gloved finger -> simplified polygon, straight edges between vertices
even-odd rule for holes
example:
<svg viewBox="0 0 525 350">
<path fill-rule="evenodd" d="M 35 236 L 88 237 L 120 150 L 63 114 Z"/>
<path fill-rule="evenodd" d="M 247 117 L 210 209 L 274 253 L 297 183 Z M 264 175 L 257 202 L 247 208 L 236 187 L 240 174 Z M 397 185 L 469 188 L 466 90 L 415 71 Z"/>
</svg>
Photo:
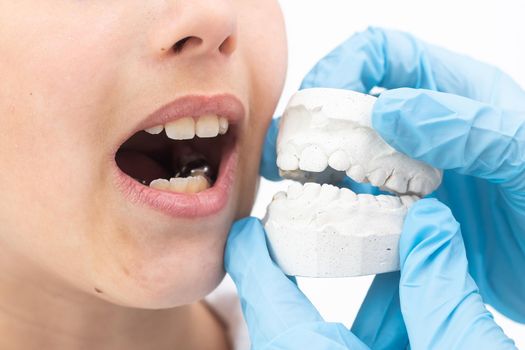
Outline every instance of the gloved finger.
<svg viewBox="0 0 525 350">
<path fill-rule="evenodd" d="M 516 112 L 500 109 L 493 106 L 456 95 L 427 90 L 402 88 L 383 92 L 374 106 L 372 114 L 372 125 L 391 146 L 413 158 L 421 160 L 438 168 L 455 170 L 462 174 L 480 177 L 516 190 L 521 190 L 525 181 L 525 117 Z"/>
<path fill-rule="evenodd" d="M 513 343 L 496 324 L 491 315 L 486 309 L 474 281 L 468 273 L 468 264 L 459 225 L 448 208 L 435 199 L 424 199 L 415 203 L 408 212 L 400 242 L 400 259 L 401 269 L 400 292 L 401 308 L 407 328 L 412 349 L 516 349 Z"/>
<path fill-rule="evenodd" d="M 272 120 L 266 134 L 264 143 L 262 156 L 260 164 L 260 175 L 269 180 L 273 181 L 277 181 L 282 180 L 279 174 L 278 168 L 276 164 L 276 160 L 277 156 L 276 146 L 280 117 L 272 119 Z"/>
<path fill-rule="evenodd" d="M 247 324 L 253 342 L 261 344 L 260 338 L 270 340 L 289 329 L 301 324 L 309 323 L 322 322 L 322 317 L 311 303 L 293 282 L 287 278 L 271 259 L 266 243 L 264 230 L 259 220 L 255 218 L 245 218 L 234 223 L 227 241 L 224 261 L 226 270 L 236 285 Z"/>
<path fill-rule="evenodd" d="M 367 93 L 375 86 L 379 86 L 390 89 L 404 87 L 421 88 L 453 93 L 481 101 L 488 102 L 510 109 L 525 109 L 524 92 L 512 79 L 495 67 L 456 53 L 426 43 L 404 32 L 371 27 L 365 31 L 355 34 L 345 41 L 316 64 L 303 80 L 301 89 L 315 87 L 328 87 L 354 90 Z"/>
<path fill-rule="evenodd" d="M 365 31 L 355 34 L 333 50 L 316 64 L 305 77 L 302 82 L 300 89 L 319 87 L 335 88 L 352 90 L 367 93 L 373 87 L 378 85 L 382 80 L 384 73 L 383 62 L 384 58 L 382 50 L 384 42 L 381 29 L 375 28 L 370 28 Z"/>
<path fill-rule="evenodd" d="M 393 272 L 376 275 L 372 284 L 353 324 L 351 330 L 358 338 L 372 349 L 377 350 L 386 349 L 406 349 L 408 345 L 408 337 L 401 311 L 399 297 L 399 280 L 400 276 L 399 272 Z"/>
</svg>

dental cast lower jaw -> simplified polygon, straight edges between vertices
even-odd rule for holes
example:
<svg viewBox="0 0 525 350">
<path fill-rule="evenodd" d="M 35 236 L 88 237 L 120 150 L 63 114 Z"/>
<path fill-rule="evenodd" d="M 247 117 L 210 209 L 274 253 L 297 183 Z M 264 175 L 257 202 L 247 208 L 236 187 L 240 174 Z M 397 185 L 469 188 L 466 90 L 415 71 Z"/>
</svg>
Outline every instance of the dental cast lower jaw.
<svg viewBox="0 0 525 350">
<path fill-rule="evenodd" d="M 280 192 L 275 195 L 264 220 L 272 257 L 286 274 L 309 277 L 341 277 L 358 276 L 393 271 L 399 269 L 398 243 L 406 213 L 415 201 L 435 190 L 441 182 L 442 172 L 422 162 L 412 159 L 390 147 L 371 127 L 371 113 L 376 97 L 345 90 L 316 88 L 299 91 L 291 98 L 281 121 L 277 143 L 277 164 L 283 177 L 301 182 L 292 184 L 286 192 Z M 338 188 L 332 184 L 340 183 L 346 175 L 358 183 L 368 182 L 393 195 L 357 194 L 346 188 Z"/>
<path fill-rule="evenodd" d="M 226 135 L 229 129 L 229 122 L 227 118 L 213 114 L 208 114 L 196 117 L 191 116 L 180 118 L 162 125 L 155 125 L 136 134 L 126 141 L 120 148 L 116 156 L 116 160 L 121 170 L 139 182 L 153 189 L 171 192 L 193 194 L 204 191 L 213 186 L 217 178 L 222 155 L 229 142 L 230 135 Z"/>
</svg>

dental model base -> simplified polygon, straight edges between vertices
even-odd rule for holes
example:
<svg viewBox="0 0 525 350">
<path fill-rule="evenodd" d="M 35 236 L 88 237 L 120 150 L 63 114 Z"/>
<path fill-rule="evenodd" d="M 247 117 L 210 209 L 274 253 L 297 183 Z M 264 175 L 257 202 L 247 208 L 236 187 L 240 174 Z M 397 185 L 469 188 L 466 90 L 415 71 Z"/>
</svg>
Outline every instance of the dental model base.
<svg viewBox="0 0 525 350">
<path fill-rule="evenodd" d="M 383 140 L 371 126 L 371 113 L 376 97 L 346 90 L 316 88 L 299 91 L 292 97 L 281 120 L 277 142 L 277 163 L 282 177 L 301 181 L 290 186 L 287 192 L 278 192 L 269 206 L 264 222 L 271 253 L 274 260 L 287 275 L 311 277 L 342 277 L 359 276 L 399 270 L 398 243 L 407 210 L 414 201 L 432 192 L 439 186 L 442 176 L 441 171 L 396 151 Z M 340 189 L 327 183 L 338 183 L 345 175 L 357 182 L 369 182 L 373 185 L 398 195 L 383 195 L 357 194 L 346 188 Z"/>
</svg>

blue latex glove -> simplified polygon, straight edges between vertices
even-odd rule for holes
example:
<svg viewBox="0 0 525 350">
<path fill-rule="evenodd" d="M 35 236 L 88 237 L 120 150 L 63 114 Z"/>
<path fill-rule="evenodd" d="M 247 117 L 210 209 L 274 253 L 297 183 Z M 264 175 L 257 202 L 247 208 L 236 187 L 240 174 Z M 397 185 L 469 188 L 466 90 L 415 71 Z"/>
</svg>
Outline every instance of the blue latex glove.
<svg viewBox="0 0 525 350">
<path fill-rule="evenodd" d="M 391 146 L 414 158 L 422 160 L 436 167 L 445 169 L 443 183 L 434 195 L 448 206 L 462 226 L 470 273 L 478 285 L 483 299 L 507 316 L 519 322 L 525 322 L 525 275 L 518 272 L 525 262 L 525 92 L 509 77 L 496 68 L 420 41 L 406 33 L 371 28 L 366 31 L 353 36 L 319 62 L 303 81 L 302 88 L 317 87 L 342 88 L 365 92 L 376 86 L 392 89 L 381 94 L 375 106 L 373 114 L 373 126 Z M 264 151 L 262 174 L 275 179 L 275 140 L 270 137 L 277 134 L 275 121 L 268 135 L 268 141 Z M 397 301 L 393 300 L 391 307 L 381 306 L 377 312 L 394 313 Z M 356 326 L 360 330 L 376 328 L 369 324 L 365 327 Z M 373 305 L 365 303 L 363 309 L 374 309 Z M 354 331 L 362 340 L 366 337 Z M 368 186 L 360 185 L 359 192 Z M 359 321 L 366 318 L 360 313 Z M 367 188 L 377 194 L 377 189 Z"/>
<path fill-rule="evenodd" d="M 400 242 L 400 258 L 401 274 L 400 289 L 401 307 L 409 334 L 411 349 L 445 349 L 449 350 L 460 349 L 493 350 L 516 349 L 513 343 L 494 322 L 491 314 L 487 311 L 474 281 L 468 272 L 466 254 L 459 225 L 448 208 L 435 199 L 423 199 L 414 204 L 407 216 Z"/>
<path fill-rule="evenodd" d="M 265 239 L 265 234 L 260 222 L 254 218 L 246 218 L 235 223 L 232 228 L 227 242 L 225 254 L 225 268 L 235 283 L 238 291 L 245 320 L 248 326 L 253 349 L 306 350 L 369 349 L 341 323 L 327 323 L 294 283 L 283 274 L 270 258 Z"/>
<path fill-rule="evenodd" d="M 411 349 L 515 349 L 513 342 L 505 336 L 483 304 L 475 283 L 468 273 L 465 251 L 458 224 L 448 208 L 434 199 L 424 199 L 414 204 L 407 214 L 400 243 L 401 278 L 400 285 L 401 305 L 409 334 Z M 342 324 L 325 322 L 314 307 L 291 280 L 286 277 L 270 258 L 263 228 L 256 218 L 246 218 L 235 223 L 228 238 L 225 254 L 225 268 L 236 284 L 245 320 L 248 326 L 253 349 L 277 349 L 281 350 L 304 349 L 320 350 L 329 349 L 370 349 Z M 382 332 L 387 341 L 375 339 L 371 348 L 405 349 L 407 343 L 391 343 L 389 333 Z M 375 324 L 383 323 L 384 314 L 375 312 L 367 315 Z M 392 281 L 388 278 L 383 281 L 377 278 L 375 282 L 384 284 L 370 290 L 381 291 L 386 286 L 388 291 Z M 382 304 L 381 294 L 369 294 L 368 298 Z"/>
</svg>

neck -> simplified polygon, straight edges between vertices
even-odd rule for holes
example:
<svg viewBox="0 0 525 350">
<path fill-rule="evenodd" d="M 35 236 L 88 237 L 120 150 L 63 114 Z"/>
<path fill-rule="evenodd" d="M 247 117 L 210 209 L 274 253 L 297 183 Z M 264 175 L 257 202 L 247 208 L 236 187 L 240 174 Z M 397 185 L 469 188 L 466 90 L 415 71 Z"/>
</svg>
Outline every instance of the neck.
<svg viewBox="0 0 525 350">
<path fill-rule="evenodd" d="M 178 349 L 209 348 L 202 343 L 204 339 L 210 339 L 210 329 L 214 335 L 216 343 L 227 344 L 219 323 L 201 303 L 160 310 L 148 310 L 125 307 L 113 304 L 78 290 L 74 290 L 65 283 L 52 278 L 44 271 L 39 270 L 34 266 L 25 266 L 22 259 L 2 253 L 0 257 L 0 265 L 2 269 L 0 276 L 0 349 L 84 349 L 89 348 L 114 350 L 119 349 L 133 350 L 144 349 L 169 350 Z"/>
</svg>

